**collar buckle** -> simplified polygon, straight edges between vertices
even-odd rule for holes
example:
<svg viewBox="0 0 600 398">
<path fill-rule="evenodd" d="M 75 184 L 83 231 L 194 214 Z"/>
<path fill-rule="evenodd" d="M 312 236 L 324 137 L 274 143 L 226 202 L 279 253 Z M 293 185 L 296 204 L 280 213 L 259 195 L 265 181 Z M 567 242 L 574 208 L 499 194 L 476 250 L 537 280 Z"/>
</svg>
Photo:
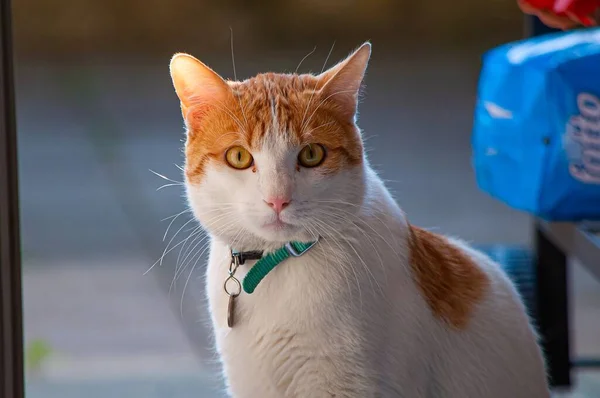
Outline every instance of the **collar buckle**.
<svg viewBox="0 0 600 398">
<path fill-rule="evenodd" d="M 299 251 L 293 246 L 292 242 L 287 242 L 284 246 L 287 252 L 293 257 L 299 257 L 306 253 L 308 251 L 319 242 L 320 237 L 318 237 L 316 241 L 313 242 Z"/>
<path fill-rule="evenodd" d="M 239 261 L 239 265 L 244 265 L 247 259 L 248 260 L 257 260 L 261 259 L 263 255 L 263 251 L 237 251 L 231 250 L 232 261 L 233 260 L 237 258 L 237 261 Z"/>
</svg>

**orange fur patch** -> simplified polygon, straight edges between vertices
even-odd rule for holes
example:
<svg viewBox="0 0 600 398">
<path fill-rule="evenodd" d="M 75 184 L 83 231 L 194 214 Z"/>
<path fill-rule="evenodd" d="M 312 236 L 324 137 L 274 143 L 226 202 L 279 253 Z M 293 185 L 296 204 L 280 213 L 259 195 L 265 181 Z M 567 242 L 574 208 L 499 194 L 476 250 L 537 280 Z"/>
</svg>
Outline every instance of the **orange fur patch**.
<svg viewBox="0 0 600 398">
<path fill-rule="evenodd" d="M 489 286 L 490 282 L 487 276 L 468 255 L 449 242 L 447 238 L 414 226 L 410 226 L 410 260 L 415 279 L 434 315 L 457 329 L 463 329 L 467 327 L 475 307 L 483 298 Z"/>
<path fill-rule="evenodd" d="M 334 173 L 348 166 L 360 164 L 363 158 L 363 148 L 358 129 L 354 124 L 339 117 L 334 99 L 324 99 L 319 91 L 322 84 L 314 75 L 292 75 L 268 73 L 261 74 L 242 82 L 228 82 L 233 94 L 225 103 L 205 103 L 186 110 L 188 129 L 188 142 L 186 146 L 186 176 L 192 181 L 199 181 L 203 174 L 207 161 L 211 159 L 220 162 L 225 162 L 224 152 L 231 146 L 240 145 L 252 152 L 259 149 L 266 134 L 280 134 L 299 149 L 306 144 L 319 143 L 325 146 L 327 150 L 326 160 L 317 168 L 324 173 Z M 277 132 L 269 128 L 274 125 L 279 127 Z M 278 120 L 272 119 L 275 114 Z"/>
</svg>

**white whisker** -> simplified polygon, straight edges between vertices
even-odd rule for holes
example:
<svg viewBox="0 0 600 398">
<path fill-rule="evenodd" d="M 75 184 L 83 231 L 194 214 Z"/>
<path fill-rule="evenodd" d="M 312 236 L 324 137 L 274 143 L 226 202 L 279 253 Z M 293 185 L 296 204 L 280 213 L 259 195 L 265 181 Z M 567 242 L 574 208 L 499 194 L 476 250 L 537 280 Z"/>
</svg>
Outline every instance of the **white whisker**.
<svg viewBox="0 0 600 398">
<path fill-rule="evenodd" d="M 194 264 L 186 280 L 182 294 L 182 295 L 180 303 L 180 313 L 183 318 L 183 303 L 185 295 L 186 290 L 192 274 L 196 267 L 197 263 L 202 256 L 203 253 L 208 249 L 210 241 L 207 246 L 202 252 Z"/>
<path fill-rule="evenodd" d="M 234 78 L 237 82 L 237 75 L 235 62 L 234 49 L 234 43 L 233 30 L 230 26 L 230 39 L 231 53 L 234 76 Z M 235 97 L 237 98 L 238 104 L 239 106 L 246 124 L 245 126 L 245 130 L 247 130 L 249 125 L 248 126 L 248 121 L 246 116 L 245 114 L 245 110 L 241 102 L 240 98 L 239 93 L 234 93 Z"/>
<path fill-rule="evenodd" d="M 317 47 L 315 46 L 312 51 L 307 54 L 302 58 L 300 62 L 297 66 L 294 73 L 297 74 L 300 67 L 305 60 L 316 51 Z"/>
<path fill-rule="evenodd" d="M 186 212 L 190 212 L 191 211 L 190 209 L 186 209 L 181 212 L 171 216 L 161 219 L 161 222 L 164 221 L 168 220 L 172 218 L 176 218 L 182 214 Z"/>
<path fill-rule="evenodd" d="M 145 271 L 143 275 L 145 275 L 151 271 L 157 264 L 162 264 L 164 258 L 166 254 L 170 253 L 170 252 L 183 243 L 185 247 L 185 242 L 192 236 L 196 234 L 197 234 L 201 227 L 197 227 L 193 230 L 196 232 L 192 232 L 189 236 L 170 248 L 169 249 L 168 251 L 164 252 L 158 260 L 146 271 Z"/>
<path fill-rule="evenodd" d="M 329 95 L 319 103 L 310 116 L 302 126 L 301 131 L 305 129 L 310 123 L 310 122 L 316 113 L 320 108 L 322 105 L 326 103 L 329 99 L 335 95 L 341 94 L 344 93 L 351 93 L 355 91 L 351 90 L 341 90 L 343 91 L 338 91 Z"/>
<path fill-rule="evenodd" d="M 177 181 L 169 178 L 165 176 L 150 169 L 149 170 L 150 172 L 163 179 L 176 184 L 183 184 L 183 182 Z"/>
<path fill-rule="evenodd" d="M 313 98 L 315 93 L 318 90 L 313 90 L 310 97 L 304 112 L 303 117 L 301 123 L 301 127 L 300 131 L 304 130 L 305 126 L 304 122 Z M 334 41 L 331 47 L 323 65 L 320 74 L 322 74 L 332 53 L 333 49 L 335 45 L 335 41 Z"/>
<path fill-rule="evenodd" d="M 156 191 L 159 191 L 167 187 L 176 186 L 184 186 L 184 184 L 182 183 L 171 183 L 163 185 L 156 189 Z"/>
<path fill-rule="evenodd" d="M 347 250 L 344 249 L 341 244 L 333 235 L 339 235 L 335 227 L 330 225 L 324 221 L 315 219 L 314 221 L 320 226 L 324 234 L 332 235 L 329 240 L 325 239 L 328 243 L 330 239 L 334 243 L 335 243 L 339 250 L 341 256 L 344 256 L 344 264 L 349 266 L 354 276 L 359 296 L 359 300 L 361 304 L 361 311 L 363 307 L 363 298 L 361 286 L 359 277 L 357 272 L 351 260 L 352 260 L 347 253 Z M 329 229 L 329 233 L 325 232 Z"/>
</svg>

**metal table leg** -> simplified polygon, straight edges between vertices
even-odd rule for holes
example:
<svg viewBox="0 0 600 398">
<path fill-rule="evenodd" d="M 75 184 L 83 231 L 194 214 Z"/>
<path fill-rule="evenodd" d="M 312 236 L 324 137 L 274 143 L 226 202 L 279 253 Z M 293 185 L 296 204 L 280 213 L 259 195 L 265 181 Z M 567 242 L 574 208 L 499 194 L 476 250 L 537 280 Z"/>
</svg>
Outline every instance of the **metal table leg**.
<svg viewBox="0 0 600 398">
<path fill-rule="evenodd" d="M 569 345 L 568 281 L 567 266 L 567 255 L 548 238 L 538 224 L 536 224 L 535 239 L 536 272 L 537 276 L 537 322 L 542 341 L 542 346 L 546 356 L 549 376 L 552 385 L 556 387 L 571 386 L 571 365 Z"/>
</svg>

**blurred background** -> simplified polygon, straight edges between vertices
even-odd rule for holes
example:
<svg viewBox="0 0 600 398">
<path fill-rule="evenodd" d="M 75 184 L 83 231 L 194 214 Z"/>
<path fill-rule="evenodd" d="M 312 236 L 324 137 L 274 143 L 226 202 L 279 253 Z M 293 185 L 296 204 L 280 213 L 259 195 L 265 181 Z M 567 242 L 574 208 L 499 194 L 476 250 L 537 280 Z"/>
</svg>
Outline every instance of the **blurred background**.
<svg viewBox="0 0 600 398">
<path fill-rule="evenodd" d="M 367 77 L 359 124 L 364 129 L 370 158 L 414 223 L 478 243 L 529 243 L 531 220 L 477 191 L 470 161 L 470 131 L 480 57 L 490 47 L 522 37 L 523 17 L 514 0 L 419 0 L 359 0 L 163 1 L 22 0 L 13 2 L 15 35 L 24 273 L 25 331 L 28 398 L 110 397 L 222 397 L 222 382 L 213 350 L 204 296 L 205 244 L 200 234 L 187 239 L 196 226 L 186 211 L 181 182 L 183 124 L 168 72 L 169 57 L 178 50 L 192 53 L 226 77 L 233 78 L 230 27 L 233 31 L 237 74 L 240 79 L 265 71 L 292 72 L 310 51 L 299 72 L 320 71 L 333 44 L 329 67 L 364 41 L 372 40 L 374 52 Z M 587 355 L 600 354 L 597 332 L 599 294 L 580 267 L 574 277 L 575 352 Z M 595 377 L 581 373 L 576 397 L 600 397 L 600 384 Z M 153 265 L 168 251 L 161 264 Z M 176 270 L 177 256 L 183 266 Z"/>
</svg>

